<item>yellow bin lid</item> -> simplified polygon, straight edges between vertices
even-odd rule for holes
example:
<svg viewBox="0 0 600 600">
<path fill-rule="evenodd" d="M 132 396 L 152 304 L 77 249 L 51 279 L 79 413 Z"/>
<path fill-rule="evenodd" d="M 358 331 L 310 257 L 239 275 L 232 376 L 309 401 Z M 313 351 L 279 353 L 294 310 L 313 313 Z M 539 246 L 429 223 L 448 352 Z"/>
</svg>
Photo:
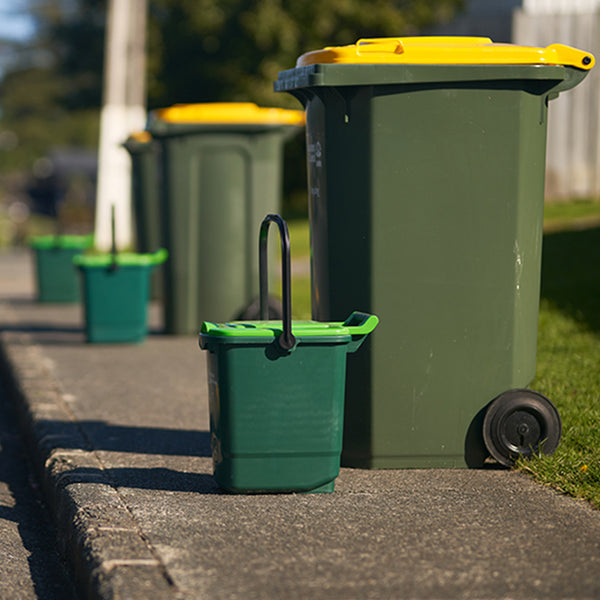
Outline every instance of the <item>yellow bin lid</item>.
<svg viewBox="0 0 600 600">
<path fill-rule="evenodd" d="M 553 44 L 543 48 L 497 43 L 486 37 L 466 37 L 425 36 L 421 37 L 361 39 L 353 45 L 326 48 L 306 53 L 298 58 L 296 66 L 301 67 L 316 64 L 332 63 L 363 64 L 419 64 L 442 65 L 563 65 L 588 70 L 594 66 L 595 59 L 592 54 L 561 44 Z"/>
<path fill-rule="evenodd" d="M 168 123 L 191 124 L 220 124 L 281 125 L 304 126 L 305 122 L 305 111 L 276 108 L 266 108 L 260 107 L 253 103 L 199 103 L 197 104 L 177 104 L 167 108 L 159 109 L 153 112 L 157 118 Z"/>
<path fill-rule="evenodd" d="M 130 134 L 129 138 L 134 141 L 140 143 L 147 143 L 152 141 L 152 135 L 147 131 L 137 131 Z"/>
</svg>

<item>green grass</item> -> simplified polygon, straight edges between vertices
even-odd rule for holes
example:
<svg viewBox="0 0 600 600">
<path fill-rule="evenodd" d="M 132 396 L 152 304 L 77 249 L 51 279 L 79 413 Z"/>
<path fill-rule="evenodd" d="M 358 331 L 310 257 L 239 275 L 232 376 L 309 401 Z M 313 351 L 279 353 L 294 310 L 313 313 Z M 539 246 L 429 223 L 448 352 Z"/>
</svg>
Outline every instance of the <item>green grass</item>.
<svg viewBox="0 0 600 600">
<path fill-rule="evenodd" d="M 552 456 L 536 456 L 526 461 L 521 459 L 516 467 L 531 474 L 538 480 L 574 497 L 584 498 L 600 509 L 600 340 L 598 332 L 590 328 L 589 324 L 563 311 L 550 298 L 543 298 L 541 302 L 538 342 L 537 376 L 531 386 L 551 399 L 558 408 L 563 424 L 563 433 L 560 445 Z M 600 230 L 598 230 L 598 241 L 600 244 Z"/>
<path fill-rule="evenodd" d="M 600 201 L 580 201 L 561 203 L 554 203 L 546 204 L 544 211 L 544 223 L 546 226 L 571 224 L 575 221 L 592 219 L 596 220 L 600 220 Z"/>
<path fill-rule="evenodd" d="M 310 255 L 309 225 L 307 220 L 301 219 L 303 220 L 291 220 L 287 222 L 290 235 L 290 244 L 292 259 L 304 258 L 308 259 Z"/>
<path fill-rule="evenodd" d="M 556 226 L 558 217 L 554 216 L 552 232 L 544 235 L 541 300 L 538 338 L 537 375 L 531 386 L 548 397 L 556 404 L 563 422 L 563 437 L 555 455 L 535 457 L 528 461 L 519 461 L 518 468 L 531 474 L 538 480 L 577 498 L 584 498 L 600 509 L 600 225 L 591 221 L 588 229 L 573 229 L 573 221 L 600 215 L 600 204 L 583 206 L 579 203 L 560 206 L 562 229 Z"/>
<path fill-rule="evenodd" d="M 305 320 L 311 318 L 311 293 L 310 270 L 310 247 L 309 228 L 307 220 L 293 220 L 288 222 L 288 226 L 290 235 L 290 245 L 292 261 L 292 271 L 295 272 L 292 279 L 292 317 L 297 320 Z"/>
<path fill-rule="evenodd" d="M 553 456 L 536 456 L 526 461 L 520 459 L 516 468 L 531 475 L 537 480 L 571 496 L 586 499 L 600 509 L 600 202 L 573 202 L 546 206 L 544 223 L 548 230 L 544 237 L 541 299 L 538 340 L 537 376 L 530 386 L 551 399 L 559 410 L 563 424 L 562 440 Z M 292 310 L 295 318 L 310 318 L 310 276 L 305 274 L 292 277 Z M 291 221 L 289 225 L 293 261 L 307 261 L 310 254 L 308 224 L 304 221 Z"/>
</svg>

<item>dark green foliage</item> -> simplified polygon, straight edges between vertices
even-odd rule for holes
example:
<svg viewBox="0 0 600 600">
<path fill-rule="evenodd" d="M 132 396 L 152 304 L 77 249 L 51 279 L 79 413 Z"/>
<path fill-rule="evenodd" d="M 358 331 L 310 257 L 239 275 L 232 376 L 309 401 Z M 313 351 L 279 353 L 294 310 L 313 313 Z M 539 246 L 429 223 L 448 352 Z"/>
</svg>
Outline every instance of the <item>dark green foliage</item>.
<svg viewBox="0 0 600 600">
<path fill-rule="evenodd" d="M 325 0 L 315 3 L 304 0 L 148 0 L 147 78 L 148 105 L 150 109 L 182 102 L 244 101 L 299 108 L 298 102 L 289 95 L 273 93 L 272 86 L 280 70 L 293 67 L 299 54 L 328 45 L 350 44 L 363 37 L 412 35 L 433 22 L 448 19 L 465 0 Z M 35 18 L 36 34 L 28 44 L 0 42 L 5 57 L 6 75 L 0 82 L 0 132 L 7 129 L 17 135 L 19 146 L 0 155 L 3 169 L 28 167 L 53 146 L 97 146 L 99 113 L 102 93 L 105 16 L 109 0 L 29 0 L 24 9 Z M 304 181 L 301 171 L 295 181 Z"/>
<path fill-rule="evenodd" d="M 412 0 L 405 1 L 373 0 L 324 0 L 318 3 L 294 0 L 151 0 L 149 47 L 149 102 L 151 106 L 167 105 L 178 102 L 219 101 L 253 101 L 260 104 L 298 106 L 292 98 L 272 93 L 272 84 L 280 70 L 293 67 L 298 56 L 305 52 L 329 45 L 353 44 L 359 38 L 416 34 L 422 27 L 436 21 L 449 19 L 455 9 L 463 4 L 462 0 Z"/>
<path fill-rule="evenodd" d="M 30 0 L 29 9 L 36 23 L 36 35 L 27 43 L 17 43 L 18 50 L 0 83 L 0 131 L 8 130 L 16 134 L 18 144 L 8 152 L 2 152 L 2 168 L 7 169 L 29 167 L 52 147 L 61 146 L 96 147 L 98 138 L 98 113 L 101 103 L 103 48 L 106 0 L 65 1 L 55 0 Z"/>
</svg>

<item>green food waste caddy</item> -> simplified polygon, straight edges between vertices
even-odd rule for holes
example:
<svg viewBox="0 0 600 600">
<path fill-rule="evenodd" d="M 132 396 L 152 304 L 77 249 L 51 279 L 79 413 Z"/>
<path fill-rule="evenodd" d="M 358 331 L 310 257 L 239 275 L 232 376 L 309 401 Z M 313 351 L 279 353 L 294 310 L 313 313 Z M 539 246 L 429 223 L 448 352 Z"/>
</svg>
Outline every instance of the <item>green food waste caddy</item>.
<svg viewBox="0 0 600 600">
<path fill-rule="evenodd" d="M 151 113 L 147 129 L 159 143 L 161 157 L 163 245 L 168 249 L 171 257 L 164 274 L 164 320 L 167 333 L 182 334 L 198 332 L 203 321 L 226 321 L 241 315 L 258 297 L 258 268 L 253 240 L 264 214 L 279 211 L 282 182 L 282 159 L 284 142 L 304 126 L 304 111 L 259 107 L 251 103 L 209 103 L 177 105 Z"/>
<path fill-rule="evenodd" d="M 82 274 L 85 326 L 87 341 L 91 343 L 136 343 L 144 340 L 148 332 L 147 313 L 150 290 L 150 275 L 155 266 L 164 262 L 168 256 L 166 250 L 161 249 L 152 254 L 119 253 L 115 254 L 93 254 L 76 256 L 73 261 Z"/>
<path fill-rule="evenodd" d="M 368 351 L 349 358 L 342 465 L 372 468 L 481 466 L 490 455 L 504 465 L 537 451 L 554 452 L 561 435 L 560 419 L 552 402 L 527 388 L 535 375 L 548 101 L 581 82 L 595 62 L 591 54 L 558 44 L 541 49 L 494 43 L 488 38 L 418 37 L 359 40 L 355 45 L 327 48 L 302 55 L 293 69 L 280 73 L 274 89 L 294 94 L 305 106 L 312 266 L 312 317 L 317 320 L 339 319 L 353 305 L 378 315 L 386 326 L 371 337 Z"/>
<path fill-rule="evenodd" d="M 377 316 L 355 312 L 344 322 L 291 322 L 289 237 L 285 223 L 278 215 L 268 215 L 261 226 L 261 273 L 260 282 L 261 320 L 218 324 L 203 322 L 199 346 L 207 351 L 211 439 L 215 480 L 226 490 L 236 492 L 332 492 L 340 467 L 343 422 L 346 355 L 356 351 L 378 322 Z M 266 320 L 267 303 L 266 248 L 269 222 L 277 222 L 281 233 L 282 257 L 283 321 Z"/>
<path fill-rule="evenodd" d="M 44 303 L 63 303 L 76 302 L 80 300 L 80 287 L 76 271 L 73 266 L 73 258 L 84 251 L 93 244 L 93 235 L 46 235 L 31 238 L 29 243 L 34 252 L 37 294 L 37 301 Z"/>
</svg>

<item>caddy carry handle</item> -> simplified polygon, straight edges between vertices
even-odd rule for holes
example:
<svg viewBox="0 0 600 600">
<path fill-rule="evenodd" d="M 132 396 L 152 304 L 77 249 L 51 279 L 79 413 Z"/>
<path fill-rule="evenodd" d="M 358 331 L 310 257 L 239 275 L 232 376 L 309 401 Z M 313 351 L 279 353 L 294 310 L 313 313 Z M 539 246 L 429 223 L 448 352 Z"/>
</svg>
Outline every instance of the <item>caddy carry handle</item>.
<svg viewBox="0 0 600 600">
<path fill-rule="evenodd" d="M 117 258 L 118 250 L 117 252 L 116 237 L 115 214 L 115 205 L 111 203 L 111 260 L 110 271 L 113 272 L 117 270 L 118 266 Z"/>
<path fill-rule="evenodd" d="M 262 221 L 259 238 L 259 265 L 260 295 L 259 299 L 260 307 L 260 319 L 265 321 L 269 319 L 268 310 L 268 271 L 267 248 L 269 226 L 272 221 L 278 225 L 281 241 L 282 296 L 283 314 L 283 330 L 277 340 L 280 347 L 287 352 L 296 345 L 296 340 L 292 333 L 291 316 L 291 291 L 290 246 L 289 233 L 286 222 L 279 214 L 268 214 Z"/>
</svg>

